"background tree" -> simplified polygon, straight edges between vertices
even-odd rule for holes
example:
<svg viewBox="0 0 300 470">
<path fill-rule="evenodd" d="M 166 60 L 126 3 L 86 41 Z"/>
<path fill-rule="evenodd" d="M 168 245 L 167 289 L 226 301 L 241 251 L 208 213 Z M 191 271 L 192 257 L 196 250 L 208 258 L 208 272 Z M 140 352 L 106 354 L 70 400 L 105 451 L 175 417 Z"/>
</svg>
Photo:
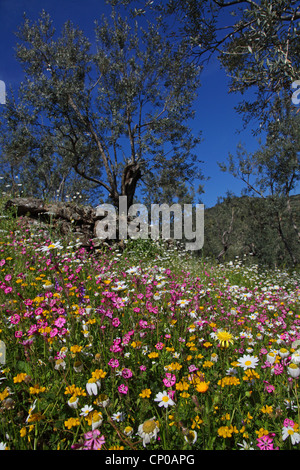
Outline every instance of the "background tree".
<svg viewBox="0 0 300 470">
<path fill-rule="evenodd" d="M 244 96 L 248 90 L 254 91 L 249 98 L 243 99 L 237 109 L 247 125 L 251 119 L 257 120 L 258 131 L 268 122 L 269 112 L 275 98 L 285 92 L 292 94 L 291 89 L 292 82 L 299 79 L 300 51 L 299 34 L 300 4 L 297 0 L 166 0 L 158 4 L 148 0 L 111 0 L 116 4 L 121 4 L 129 6 L 133 16 L 150 14 L 157 15 L 165 20 L 169 35 L 173 37 L 174 42 L 185 40 L 190 43 L 190 55 L 202 65 L 207 63 L 212 57 L 217 57 L 229 77 L 229 92 L 239 93 Z"/>
<path fill-rule="evenodd" d="M 140 25 L 137 20 L 130 24 L 113 10 L 111 16 L 95 23 L 95 37 L 93 46 L 80 29 L 69 22 L 64 24 L 61 34 L 57 35 L 50 16 L 43 11 L 37 22 L 32 22 L 26 17 L 18 32 L 17 57 L 24 69 L 25 78 L 20 87 L 18 98 L 11 97 L 3 111 L 2 126 L 6 131 L 2 133 L 1 144 L 3 158 L 7 165 L 21 167 L 23 177 L 29 162 L 31 171 L 26 178 L 34 188 L 34 175 L 40 181 L 42 171 L 46 180 L 52 174 L 52 186 L 56 190 L 69 179 L 78 180 L 78 176 L 90 184 L 88 188 L 97 188 L 117 206 L 119 195 L 128 196 L 128 206 L 132 203 L 138 186 L 144 183 L 150 185 L 168 168 L 174 180 L 190 185 L 194 176 L 199 176 L 197 156 L 192 151 L 199 142 L 199 137 L 192 135 L 188 122 L 193 116 L 193 103 L 199 83 L 199 68 L 189 60 L 185 42 L 175 48 L 170 40 L 163 36 L 160 23 Z"/>
<path fill-rule="evenodd" d="M 292 207 L 291 200 L 291 194 L 295 188 L 300 178 L 300 137 L 299 114 L 295 113 L 288 95 L 285 100 L 279 99 L 275 100 L 272 109 L 273 119 L 268 123 L 266 143 L 260 147 L 258 151 L 250 154 L 239 144 L 236 157 L 230 154 L 228 160 L 228 164 L 220 164 L 221 169 L 230 173 L 244 182 L 248 194 L 261 197 L 264 201 L 265 208 L 263 212 L 266 216 L 266 205 L 270 206 L 267 212 L 272 216 L 270 220 L 275 217 L 278 233 L 293 263 L 297 265 L 298 259 L 296 253 L 300 247 L 300 232 L 295 212 Z"/>
<path fill-rule="evenodd" d="M 190 44 L 190 55 L 198 64 L 205 65 L 213 56 L 218 58 L 229 80 L 228 92 L 241 94 L 241 102 L 237 107 L 246 127 L 251 121 L 256 121 L 252 129 L 255 135 L 263 129 L 266 133 L 266 141 L 255 154 L 250 154 L 242 146 L 238 147 L 236 157 L 230 156 L 226 169 L 245 183 L 247 198 L 241 198 L 242 206 L 232 219 L 232 202 L 227 199 L 211 211 L 206 211 L 206 238 L 217 257 L 217 237 L 212 233 L 217 221 L 223 220 L 221 233 L 226 233 L 231 226 L 226 253 L 230 254 L 249 245 L 260 259 L 275 264 L 281 259 L 295 265 L 299 259 L 299 221 L 297 217 L 298 205 L 291 195 L 299 180 L 299 121 L 295 108 L 291 106 L 292 83 L 299 78 L 300 53 L 299 38 L 300 2 L 282 0 L 168 0 L 157 5 L 152 1 L 136 2 L 132 0 L 120 0 L 121 3 L 129 5 L 134 16 L 152 13 L 164 17 L 168 33 L 175 43 L 184 39 Z M 243 228 L 236 232 L 237 222 L 242 222 Z M 134 8 L 135 4 L 143 4 L 144 8 Z"/>
</svg>

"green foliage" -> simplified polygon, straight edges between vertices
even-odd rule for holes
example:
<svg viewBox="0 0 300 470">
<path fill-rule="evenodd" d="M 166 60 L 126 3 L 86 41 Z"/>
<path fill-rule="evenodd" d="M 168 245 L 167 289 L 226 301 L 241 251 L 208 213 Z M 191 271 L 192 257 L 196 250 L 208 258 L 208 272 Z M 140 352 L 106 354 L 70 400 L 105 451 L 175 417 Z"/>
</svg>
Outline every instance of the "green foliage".
<svg viewBox="0 0 300 470">
<path fill-rule="evenodd" d="M 300 163 L 299 116 L 292 107 L 288 96 L 284 100 L 277 98 L 272 107 L 272 116 L 268 124 L 265 144 L 252 154 L 248 153 L 241 144 L 238 145 L 236 157 L 230 153 L 227 164 L 220 164 L 221 169 L 230 173 L 245 184 L 244 193 L 250 196 L 259 196 L 259 198 L 245 198 L 241 215 L 235 219 L 239 224 L 239 230 L 242 241 L 242 252 L 246 249 L 255 253 L 262 263 L 275 264 L 287 263 L 296 266 L 299 262 L 300 239 L 298 197 L 290 195 L 296 190 L 300 177 Z M 235 245 L 236 251 L 240 241 L 231 239 L 230 245 Z M 228 217 L 224 227 L 229 225 Z"/>
<path fill-rule="evenodd" d="M 136 240 L 132 239 L 127 240 L 125 251 L 124 249 L 124 254 L 128 254 L 137 258 L 138 259 L 149 259 L 154 258 L 163 252 L 163 248 L 162 244 L 158 241 L 154 241 L 150 239 L 138 239 Z"/>
<path fill-rule="evenodd" d="M 267 265 L 271 267 L 278 266 L 287 266 L 294 267 L 300 259 L 300 246 L 290 219 L 290 211 L 298 225 L 300 221 L 299 217 L 300 195 L 290 197 L 291 211 L 287 207 L 287 198 L 274 199 L 245 196 L 240 197 L 228 196 L 211 208 L 207 208 L 205 214 L 205 238 L 203 250 L 203 255 L 216 258 L 222 253 L 218 260 L 232 261 L 237 257 L 242 258 L 251 254 L 252 261 L 262 266 Z M 229 230 L 232 222 L 232 231 Z M 223 235 L 227 231 L 227 237 Z M 224 253 L 224 246 L 227 246 Z"/>
<path fill-rule="evenodd" d="M 298 34 L 300 15 L 299 10 L 300 2 L 285 0 L 261 0 L 257 1 L 247 0 L 222 1 L 216 0 L 172 0 L 158 5 L 145 1 L 145 13 L 161 15 L 166 21 L 166 25 L 175 25 L 173 32 L 174 37 L 178 39 L 184 38 L 191 46 L 191 53 L 200 63 L 205 65 L 212 56 L 217 56 L 229 79 L 229 92 L 242 94 L 242 100 L 236 110 L 241 114 L 246 126 L 251 120 L 257 125 L 256 133 L 260 131 L 262 127 L 268 123 L 272 106 L 277 97 L 287 93 L 291 96 L 291 83 L 299 78 L 300 59 Z M 124 1 L 134 8 L 135 1 Z M 174 22 L 170 22 L 170 15 Z"/>
</svg>

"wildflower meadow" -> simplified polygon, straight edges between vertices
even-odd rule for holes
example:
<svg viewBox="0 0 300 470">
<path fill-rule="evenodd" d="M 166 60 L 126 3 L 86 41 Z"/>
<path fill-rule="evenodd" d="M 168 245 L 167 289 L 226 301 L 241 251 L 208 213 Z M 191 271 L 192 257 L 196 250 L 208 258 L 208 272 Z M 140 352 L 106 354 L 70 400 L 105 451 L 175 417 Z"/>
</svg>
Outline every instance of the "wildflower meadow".
<svg viewBox="0 0 300 470">
<path fill-rule="evenodd" d="M 24 218 L 14 218 L 1 212 L 0 228 L 0 448 L 11 450 L 72 450 L 76 449 L 125 450 L 300 450 L 299 415 L 300 313 L 299 306 L 300 286 L 298 273 L 281 270 L 265 270 L 253 262 L 240 260 L 219 265 L 186 252 L 151 241 L 128 240 L 122 252 L 110 246 L 96 250 L 81 248 L 75 238 L 62 238 L 50 227 L 29 223 Z"/>
</svg>

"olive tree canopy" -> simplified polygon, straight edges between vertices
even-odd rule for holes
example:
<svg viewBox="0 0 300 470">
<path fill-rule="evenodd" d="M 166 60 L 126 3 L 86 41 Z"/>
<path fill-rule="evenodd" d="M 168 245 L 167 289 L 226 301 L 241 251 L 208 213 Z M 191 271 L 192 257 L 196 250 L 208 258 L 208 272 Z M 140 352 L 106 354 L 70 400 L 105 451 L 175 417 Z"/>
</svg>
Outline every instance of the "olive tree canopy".
<svg viewBox="0 0 300 470">
<path fill-rule="evenodd" d="M 164 35 L 160 22 L 151 23 L 123 18 L 112 9 L 112 15 L 95 22 L 93 39 L 88 39 L 80 28 L 67 21 L 58 35 L 49 16 L 44 10 L 37 21 L 31 21 L 26 17 L 18 32 L 17 57 L 24 70 L 24 79 L 20 85 L 17 98 L 13 93 L 8 99 L 1 116 L 2 135 L 1 140 L 3 170 L 11 175 L 19 173 L 28 183 L 28 188 L 32 191 L 40 186 L 48 196 L 71 181 L 87 181 L 89 189 L 95 188 L 116 206 L 120 195 L 128 196 L 128 204 L 132 204 L 138 185 L 145 185 L 153 190 L 168 176 L 166 184 L 189 183 L 196 177 L 201 177 L 198 158 L 193 152 L 200 139 L 191 132 L 190 121 L 194 115 L 193 104 L 199 84 L 200 67 L 193 63 L 188 55 L 186 41 L 176 45 Z"/>
</svg>

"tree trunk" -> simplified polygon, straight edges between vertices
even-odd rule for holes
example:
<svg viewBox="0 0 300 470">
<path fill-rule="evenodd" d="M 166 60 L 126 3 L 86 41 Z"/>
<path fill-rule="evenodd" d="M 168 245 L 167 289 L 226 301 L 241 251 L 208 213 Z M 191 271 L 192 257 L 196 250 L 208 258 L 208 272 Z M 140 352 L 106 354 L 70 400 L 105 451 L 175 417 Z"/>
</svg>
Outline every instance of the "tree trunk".
<svg viewBox="0 0 300 470">
<path fill-rule="evenodd" d="M 127 207 L 130 207 L 132 204 L 136 189 L 136 186 L 142 175 L 139 164 L 135 162 L 133 163 L 128 163 L 125 168 L 123 172 L 122 179 L 122 185 L 121 189 L 122 193 L 122 196 L 127 196 Z"/>
<path fill-rule="evenodd" d="M 295 267 L 297 264 L 297 260 L 288 242 L 285 237 L 282 229 L 281 218 L 281 217 L 277 210 L 276 213 L 278 225 L 278 232 L 290 257 L 293 264 Z"/>
<path fill-rule="evenodd" d="M 230 225 L 228 229 L 229 230 L 224 231 L 222 235 L 222 239 L 221 242 L 223 246 L 223 248 L 219 254 L 217 256 L 218 261 L 220 262 L 220 260 L 226 253 L 230 245 L 229 239 L 229 235 L 231 234 L 233 228 L 234 216 L 234 208 L 233 206 L 232 211 Z"/>
<path fill-rule="evenodd" d="M 288 194 L 287 199 L 287 207 L 291 223 L 296 234 L 298 239 L 298 242 L 300 242 L 300 232 L 293 215 L 291 206 L 290 201 L 290 197 Z"/>
</svg>

